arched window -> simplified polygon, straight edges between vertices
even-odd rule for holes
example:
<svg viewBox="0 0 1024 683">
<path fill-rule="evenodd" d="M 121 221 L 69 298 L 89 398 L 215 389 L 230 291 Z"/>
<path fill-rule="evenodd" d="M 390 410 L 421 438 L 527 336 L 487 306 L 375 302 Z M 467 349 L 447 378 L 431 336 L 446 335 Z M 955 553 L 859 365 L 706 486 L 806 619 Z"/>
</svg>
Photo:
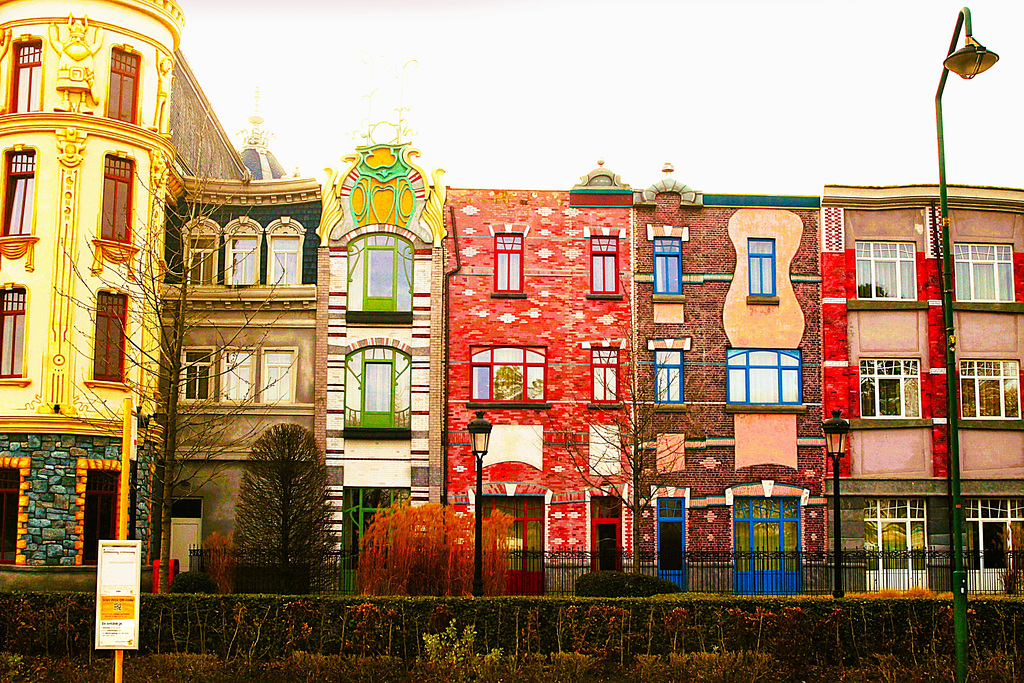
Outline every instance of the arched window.
<svg viewBox="0 0 1024 683">
<path fill-rule="evenodd" d="M 373 234 L 353 240 L 348 247 L 348 310 L 371 312 L 412 312 L 413 268 L 414 249 L 411 243 L 400 237 L 388 234 Z"/>
<path fill-rule="evenodd" d="M 225 228 L 225 279 L 227 285 L 255 285 L 260 283 L 260 249 L 262 237 L 262 227 L 253 220 L 243 219 L 228 224 Z"/>
<path fill-rule="evenodd" d="M 267 232 L 269 252 L 268 267 L 268 284 L 275 285 L 298 285 L 302 283 L 302 250 L 304 235 L 304 229 L 300 224 L 293 220 L 285 218 L 275 222 L 268 226 Z"/>
<path fill-rule="evenodd" d="M 346 359 L 346 430 L 363 428 L 374 429 L 411 429 L 411 360 L 408 355 L 396 349 L 385 347 L 368 347 L 349 354 Z"/>
<path fill-rule="evenodd" d="M 210 285 L 218 283 L 218 255 L 220 235 L 220 227 L 214 222 L 207 219 L 201 219 L 187 225 L 182 232 L 183 247 L 187 250 L 183 256 L 186 263 L 186 271 L 189 283 L 196 285 Z"/>
</svg>

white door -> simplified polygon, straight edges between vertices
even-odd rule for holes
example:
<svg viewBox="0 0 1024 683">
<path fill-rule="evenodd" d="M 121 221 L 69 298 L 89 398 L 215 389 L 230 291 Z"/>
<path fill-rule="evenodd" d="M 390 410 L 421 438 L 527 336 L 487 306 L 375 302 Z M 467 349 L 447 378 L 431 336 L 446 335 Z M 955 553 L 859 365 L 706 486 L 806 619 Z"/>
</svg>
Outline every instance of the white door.
<svg viewBox="0 0 1024 683">
<path fill-rule="evenodd" d="M 202 536 L 201 532 L 202 518 L 171 518 L 171 535 L 170 550 L 171 566 L 175 559 L 179 561 L 179 572 L 189 571 L 189 547 L 200 545 Z"/>
</svg>

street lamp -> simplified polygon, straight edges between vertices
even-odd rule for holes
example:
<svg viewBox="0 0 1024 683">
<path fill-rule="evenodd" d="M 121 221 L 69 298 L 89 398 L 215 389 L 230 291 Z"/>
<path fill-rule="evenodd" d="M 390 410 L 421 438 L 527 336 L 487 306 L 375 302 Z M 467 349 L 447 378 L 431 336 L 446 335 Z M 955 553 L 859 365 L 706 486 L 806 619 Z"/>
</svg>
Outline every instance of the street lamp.
<svg viewBox="0 0 1024 683">
<path fill-rule="evenodd" d="M 845 441 L 850 429 L 850 423 L 841 417 L 841 410 L 836 409 L 832 411 L 832 417 L 824 421 L 822 425 L 822 430 L 825 436 L 827 453 L 832 458 L 833 480 L 833 501 L 834 505 L 833 516 L 834 574 L 833 597 L 838 599 L 844 597 L 841 557 L 842 553 L 841 540 L 840 495 L 840 464 L 841 458 L 845 451 Z"/>
<path fill-rule="evenodd" d="M 998 59 L 998 55 L 985 49 L 973 38 L 970 11 L 966 6 L 960 10 L 935 97 L 936 123 L 937 130 L 942 246 L 942 307 L 946 341 L 945 348 L 948 409 L 947 430 L 952 525 L 953 567 L 952 579 L 954 618 L 955 679 L 957 683 L 963 683 L 967 676 L 967 576 L 964 567 L 962 506 L 958 426 L 959 416 L 959 398 L 955 356 L 956 340 L 953 315 L 953 287 L 947 190 L 945 163 L 941 98 L 950 70 L 967 80 L 991 67 Z M 962 26 L 966 30 L 965 47 L 955 50 Z"/>
<path fill-rule="evenodd" d="M 482 490 L 482 479 L 483 459 L 487 453 L 492 425 L 489 421 L 485 419 L 483 411 L 476 411 L 476 417 L 468 423 L 467 428 L 470 434 L 471 446 L 476 462 L 476 494 L 475 539 L 474 576 L 472 591 L 473 597 L 479 597 L 483 595 L 482 563 L 482 521 L 483 517 Z"/>
</svg>

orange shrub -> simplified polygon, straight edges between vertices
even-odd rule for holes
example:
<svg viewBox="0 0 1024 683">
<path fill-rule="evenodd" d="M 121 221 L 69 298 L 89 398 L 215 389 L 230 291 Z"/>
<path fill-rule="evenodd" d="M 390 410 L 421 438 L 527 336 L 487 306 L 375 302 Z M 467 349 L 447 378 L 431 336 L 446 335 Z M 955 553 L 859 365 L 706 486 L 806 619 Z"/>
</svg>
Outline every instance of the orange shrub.
<svg viewBox="0 0 1024 683">
<path fill-rule="evenodd" d="M 371 595 L 415 595 L 456 596 L 469 594 L 472 588 L 474 549 L 474 517 L 435 503 L 414 507 L 402 502 L 397 502 L 390 507 L 379 511 L 362 536 L 357 577 L 359 592 Z M 506 515 L 498 513 L 483 522 L 484 555 L 483 560 L 483 578 L 485 595 L 499 595 L 504 593 L 508 570 L 508 539 L 513 520 Z"/>
</svg>

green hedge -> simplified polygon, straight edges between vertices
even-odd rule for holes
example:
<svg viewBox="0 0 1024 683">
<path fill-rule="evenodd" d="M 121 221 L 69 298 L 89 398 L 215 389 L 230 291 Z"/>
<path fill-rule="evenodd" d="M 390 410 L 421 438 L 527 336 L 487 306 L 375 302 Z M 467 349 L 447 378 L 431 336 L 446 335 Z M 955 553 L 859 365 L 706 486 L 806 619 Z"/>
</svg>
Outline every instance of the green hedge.
<svg viewBox="0 0 1024 683">
<path fill-rule="evenodd" d="M 577 580 L 575 586 L 575 596 L 580 597 L 650 597 L 663 594 L 678 593 L 682 590 L 677 584 L 662 578 L 639 574 L 614 571 L 596 571 L 581 575 Z"/>
<path fill-rule="evenodd" d="M 224 595 L 146 595 L 142 600 L 141 653 L 196 653 L 251 660 L 277 659 L 295 652 L 396 657 L 408 662 L 423 654 L 423 635 L 441 633 L 453 620 L 457 629 L 474 626 L 478 653 L 500 648 L 508 657 L 571 651 L 609 662 L 626 662 L 638 655 L 660 655 L 683 652 L 763 652 L 791 667 L 861 665 L 884 655 L 909 666 L 952 653 L 952 608 L 949 599 L 722 598 L 687 595 L 651 599 L 551 598 L 432 598 L 304 597 Z M 93 595 L 58 593 L 0 593 L 0 647 L 20 655 L 86 656 L 93 644 Z M 971 657 L 994 651 L 1020 663 L 1024 648 L 1024 599 L 972 599 L 969 613 Z"/>
</svg>

